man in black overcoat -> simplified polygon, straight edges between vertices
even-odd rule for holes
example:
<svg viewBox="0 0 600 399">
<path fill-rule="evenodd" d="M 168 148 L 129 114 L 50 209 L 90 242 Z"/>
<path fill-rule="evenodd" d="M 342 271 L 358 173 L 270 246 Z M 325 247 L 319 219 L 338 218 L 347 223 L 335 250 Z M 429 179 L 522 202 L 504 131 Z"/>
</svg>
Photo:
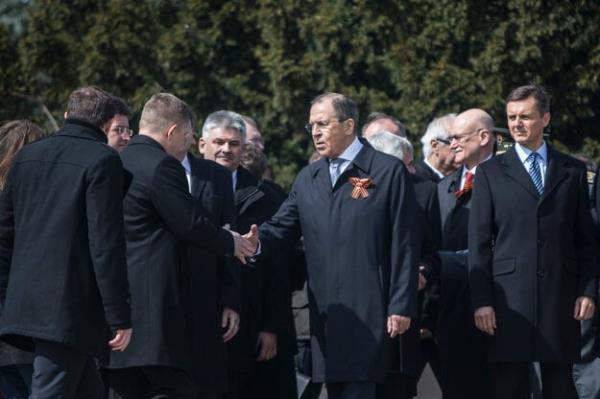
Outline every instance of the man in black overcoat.
<svg viewBox="0 0 600 399">
<path fill-rule="evenodd" d="M 438 337 L 441 367 L 441 383 L 444 399 L 487 398 L 489 394 L 489 376 L 486 367 L 486 348 L 485 335 L 475 327 L 470 309 L 470 301 L 466 250 L 468 246 L 468 224 L 472 202 L 472 182 L 481 165 L 492 156 L 494 144 L 493 127 L 493 120 L 484 110 L 472 109 L 459 114 L 454 120 L 451 127 L 450 145 L 455 154 L 455 161 L 464 165 L 438 183 L 438 196 L 440 207 L 442 233 L 439 314 Z"/>
<path fill-rule="evenodd" d="M 193 378 L 195 365 L 194 352 L 196 338 L 191 323 L 193 304 L 186 303 L 190 266 L 187 250 L 189 245 L 195 245 L 222 256 L 235 256 L 245 263 L 244 255 L 251 255 L 254 248 L 237 234 L 215 225 L 205 208 L 191 196 L 183 167 L 175 155 L 185 153 L 193 141 L 193 113 L 183 101 L 168 93 L 158 93 L 145 104 L 140 121 L 140 132 L 121 153 L 124 167 L 134 177 L 124 201 L 125 229 L 127 244 L 128 273 L 131 284 L 131 298 L 134 329 L 139 332 L 132 341 L 127 351 L 113 354 L 108 365 L 111 395 L 117 398 L 162 397 L 196 398 L 197 388 Z M 227 320 L 233 335 L 237 330 L 237 321 L 233 317 Z"/>
<path fill-rule="evenodd" d="M 448 114 L 441 117 L 433 119 L 429 124 L 424 134 L 421 139 L 423 154 L 423 158 L 415 163 L 416 175 L 424 179 L 432 181 L 437 184 L 446 176 L 456 170 L 455 154 L 450 147 L 451 126 L 456 114 Z"/>
<path fill-rule="evenodd" d="M 124 181 L 123 167 L 117 152 L 106 145 L 108 139 L 102 129 L 115 112 L 111 105 L 112 96 L 98 88 L 84 87 L 73 92 L 69 98 L 65 126 L 54 135 L 23 148 L 15 158 L 0 203 L 0 293 L 2 308 L 0 335 L 8 343 L 34 352 L 34 369 L 31 392 L 33 398 L 65 398 L 98 397 L 102 388 L 94 357 L 104 357 L 109 348 L 120 351 L 127 347 L 131 334 L 131 324 L 124 241 L 122 204 Z"/>
<path fill-rule="evenodd" d="M 413 187 L 402 161 L 374 150 L 367 142 L 357 138 L 355 132 L 358 116 L 356 104 L 350 98 L 334 93 L 326 93 L 313 100 L 307 129 L 311 132 L 316 149 L 323 158 L 304 168 L 298 176 L 290 194 L 275 216 L 260 227 L 260 244 L 265 256 L 283 246 L 292 246 L 303 235 L 306 252 L 310 309 L 311 342 L 314 381 L 327 383 L 329 398 L 375 398 L 377 384 L 385 380 L 390 352 L 390 339 L 406 331 L 417 312 L 418 245 L 411 229 L 416 209 Z"/>
<path fill-rule="evenodd" d="M 572 377 L 572 364 L 580 355 L 580 320 L 590 319 L 594 311 L 597 283 L 598 254 L 591 217 L 585 167 L 581 162 L 559 152 L 544 142 L 543 131 L 550 121 L 549 100 L 543 88 L 537 85 L 526 85 L 513 90 L 508 96 L 506 108 L 510 133 L 516 143 L 509 151 L 482 165 L 475 180 L 469 228 L 469 265 L 472 304 L 476 326 L 489 335 L 488 345 L 491 368 L 493 398 L 521 398 L 528 390 L 528 363 L 540 361 L 543 398 L 577 398 Z"/>
<path fill-rule="evenodd" d="M 252 266 L 242 270 L 243 300 L 240 317 L 240 332 L 231 340 L 230 351 L 230 361 L 231 377 L 227 399 L 257 398 L 292 399 L 297 397 L 293 357 L 294 339 L 288 266 L 287 252 L 270 259 L 261 259 Z M 253 224 L 257 225 L 269 219 L 277 210 L 284 199 L 240 165 L 246 141 L 246 126 L 241 116 L 235 112 L 223 110 L 212 113 L 206 118 L 202 130 L 202 137 L 199 142 L 199 149 L 206 159 L 215 161 L 229 170 L 233 179 L 236 215 L 236 228 L 242 231 L 248 231 Z M 276 364 L 278 369 L 272 370 L 270 378 L 261 375 L 259 368 L 264 364 Z"/>
</svg>

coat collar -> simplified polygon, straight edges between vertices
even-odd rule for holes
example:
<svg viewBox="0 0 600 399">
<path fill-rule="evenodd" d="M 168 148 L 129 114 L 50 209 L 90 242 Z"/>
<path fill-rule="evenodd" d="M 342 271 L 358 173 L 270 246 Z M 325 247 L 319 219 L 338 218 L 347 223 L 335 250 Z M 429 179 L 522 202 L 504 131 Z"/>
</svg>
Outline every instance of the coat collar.
<svg viewBox="0 0 600 399">
<path fill-rule="evenodd" d="M 312 171 L 312 178 L 318 181 L 319 187 L 327 191 L 322 192 L 331 192 L 339 187 L 346 179 L 342 178 L 348 174 L 357 175 L 361 172 L 365 175 L 369 175 L 371 170 L 374 154 L 375 156 L 375 151 L 369 143 L 362 138 L 358 138 L 363 146 L 354 159 L 338 179 L 334 187 L 332 189 L 329 171 L 329 163 L 327 159 L 321 159 L 315 162 Z"/>
<path fill-rule="evenodd" d="M 83 138 L 89 139 L 102 142 L 106 144 L 108 141 L 106 134 L 98 127 L 90 123 L 77 119 L 71 118 L 67 118 L 64 127 L 57 132 L 57 135 L 62 135 Z"/>
<path fill-rule="evenodd" d="M 238 173 L 236 189 L 234 195 L 234 199 L 236 207 L 244 206 L 244 210 L 250 204 L 263 197 L 264 193 L 259 189 L 260 181 L 247 170 L 240 166 L 237 170 Z M 239 209 L 237 213 L 242 213 L 243 209 Z"/>
<path fill-rule="evenodd" d="M 152 138 L 150 136 L 144 135 L 138 134 L 140 135 L 135 135 L 130 141 L 128 145 L 129 146 L 134 145 L 138 145 L 142 144 L 149 145 L 156 148 L 161 150 L 161 151 L 166 153 L 166 151 L 162 145 Z"/>
<path fill-rule="evenodd" d="M 568 174 L 566 168 L 560 166 L 564 165 L 564 158 L 555 150 L 548 145 L 548 162 L 544 187 L 541 197 L 538 193 L 525 167 L 519 158 L 514 148 L 509 149 L 505 154 L 502 162 L 505 173 L 519 184 L 534 197 L 538 199 L 541 204 L 547 197 Z"/>
</svg>

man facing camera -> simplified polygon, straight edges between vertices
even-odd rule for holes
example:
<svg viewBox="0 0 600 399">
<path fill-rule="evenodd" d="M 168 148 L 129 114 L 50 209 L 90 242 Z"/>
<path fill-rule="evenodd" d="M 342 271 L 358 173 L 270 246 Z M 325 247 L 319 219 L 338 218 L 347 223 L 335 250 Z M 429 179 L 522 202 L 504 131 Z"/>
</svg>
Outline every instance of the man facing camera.
<svg viewBox="0 0 600 399">
<path fill-rule="evenodd" d="M 580 320 L 589 319 L 594 313 L 597 288 L 596 273 L 598 255 L 591 218 L 585 168 L 582 163 L 557 151 L 545 142 L 542 131 L 550 123 L 549 99 L 542 86 L 528 85 L 515 88 L 507 98 L 506 110 L 509 130 L 516 144 L 509 151 L 482 165 L 475 180 L 469 228 L 469 269 L 472 305 L 476 326 L 488 335 L 489 360 L 491 364 L 492 398 L 520 398 L 528 392 L 528 362 L 540 362 L 543 398 L 577 398 L 572 377 L 572 364 L 580 356 Z"/>
<path fill-rule="evenodd" d="M 281 253 L 273 259 L 261 260 L 252 268 L 243 268 L 242 273 L 242 285 L 243 301 L 241 309 L 240 333 L 232 339 L 230 349 L 230 364 L 231 376 L 227 398 L 235 399 L 250 398 L 264 398 L 283 399 L 296 397 L 296 389 L 292 350 L 279 351 L 282 346 L 289 348 L 290 344 L 281 338 L 293 336 L 293 324 L 291 317 L 288 264 L 291 260 L 286 258 L 286 253 Z M 232 176 L 236 213 L 236 227 L 242 231 L 248 231 L 253 224 L 259 224 L 267 220 L 277 211 L 283 199 L 246 169 L 240 165 L 247 138 L 246 129 L 243 118 L 235 112 L 223 110 L 212 113 L 206 118 L 202 130 L 202 137 L 199 141 L 199 149 L 205 159 L 215 161 L 229 170 Z M 270 374 L 279 376 L 274 382 L 272 378 L 267 378 L 268 383 L 261 383 L 265 378 L 259 378 L 262 364 L 277 363 L 278 370 L 273 368 Z M 269 388 L 278 387 L 277 392 L 271 392 Z"/>
</svg>

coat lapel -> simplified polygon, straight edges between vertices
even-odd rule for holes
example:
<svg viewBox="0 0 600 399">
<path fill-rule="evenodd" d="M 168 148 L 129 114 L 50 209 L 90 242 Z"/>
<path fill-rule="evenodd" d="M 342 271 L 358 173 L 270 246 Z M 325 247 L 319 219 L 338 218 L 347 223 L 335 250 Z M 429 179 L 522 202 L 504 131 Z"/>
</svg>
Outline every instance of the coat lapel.
<svg viewBox="0 0 600 399">
<path fill-rule="evenodd" d="M 563 163 L 562 160 L 555 150 L 548 146 L 548 160 L 547 171 L 546 171 L 544 188 L 539 202 L 543 202 L 548 196 L 557 186 L 561 181 L 565 179 L 568 175 L 567 168 L 561 167 Z"/>
<path fill-rule="evenodd" d="M 234 200 L 238 215 L 238 216 L 243 214 L 249 206 L 264 196 L 264 193 L 258 189 L 259 181 L 246 170 L 242 167 L 238 167 L 236 189 L 234 195 Z"/>
<path fill-rule="evenodd" d="M 327 159 L 323 159 L 317 160 L 313 172 L 313 181 L 316 187 L 315 192 L 319 195 L 324 197 L 328 200 L 330 200 L 332 195 L 332 189 L 329 170 L 329 164 Z"/>
<path fill-rule="evenodd" d="M 191 191 L 192 195 L 196 198 L 201 198 L 202 193 L 205 187 L 207 179 L 203 177 L 203 170 L 198 159 L 192 155 L 188 153 L 188 158 L 190 163 L 191 173 Z"/>
<path fill-rule="evenodd" d="M 504 171 L 507 176 L 518 183 L 521 186 L 536 199 L 540 197 L 536 188 L 530 176 L 525 167 L 519 158 L 514 147 L 513 147 L 506 152 L 503 161 Z"/>
</svg>

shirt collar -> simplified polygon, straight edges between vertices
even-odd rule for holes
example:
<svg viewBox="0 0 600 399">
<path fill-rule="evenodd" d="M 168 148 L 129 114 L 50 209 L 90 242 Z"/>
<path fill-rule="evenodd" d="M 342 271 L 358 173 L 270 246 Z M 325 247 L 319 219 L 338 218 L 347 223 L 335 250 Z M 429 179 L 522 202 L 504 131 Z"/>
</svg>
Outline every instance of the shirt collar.
<svg viewBox="0 0 600 399">
<path fill-rule="evenodd" d="M 237 185 L 238 170 L 237 169 L 230 173 L 232 173 L 232 177 L 233 191 L 235 192 Z"/>
<path fill-rule="evenodd" d="M 181 162 L 181 163 L 185 170 L 187 174 L 191 174 L 191 167 L 189 159 L 187 153 L 184 158 Z"/>
<path fill-rule="evenodd" d="M 438 170 L 429 162 L 427 158 L 424 158 L 424 162 L 436 175 L 442 179 L 445 177 L 443 173 L 442 173 Z"/>
<path fill-rule="evenodd" d="M 342 159 L 345 161 L 353 161 L 357 155 L 363 147 L 363 145 L 358 138 L 359 137 L 355 137 L 353 141 L 337 158 Z"/>
<path fill-rule="evenodd" d="M 523 146 L 518 143 L 515 143 L 515 150 L 521 162 L 524 163 L 529 156 L 533 151 Z M 541 157 L 544 164 L 547 162 L 547 158 L 548 148 L 544 140 L 541 145 L 536 151 Z"/>
<path fill-rule="evenodd" d="M 475 174 L 476 172 L 477 166 L 482 163 L 487 161 L 492 158 L 493 154 L 489 154 L 487 158 L 486 158 L 481 162 L 477 165 L 474 166 L 470 169 L 467 168 L 466 165 L 463 166 L 462 171 L 462 178 L 463 176 L 463 179 L 467 172 L 472 172 L 470 173 Z"/>
</svg>

